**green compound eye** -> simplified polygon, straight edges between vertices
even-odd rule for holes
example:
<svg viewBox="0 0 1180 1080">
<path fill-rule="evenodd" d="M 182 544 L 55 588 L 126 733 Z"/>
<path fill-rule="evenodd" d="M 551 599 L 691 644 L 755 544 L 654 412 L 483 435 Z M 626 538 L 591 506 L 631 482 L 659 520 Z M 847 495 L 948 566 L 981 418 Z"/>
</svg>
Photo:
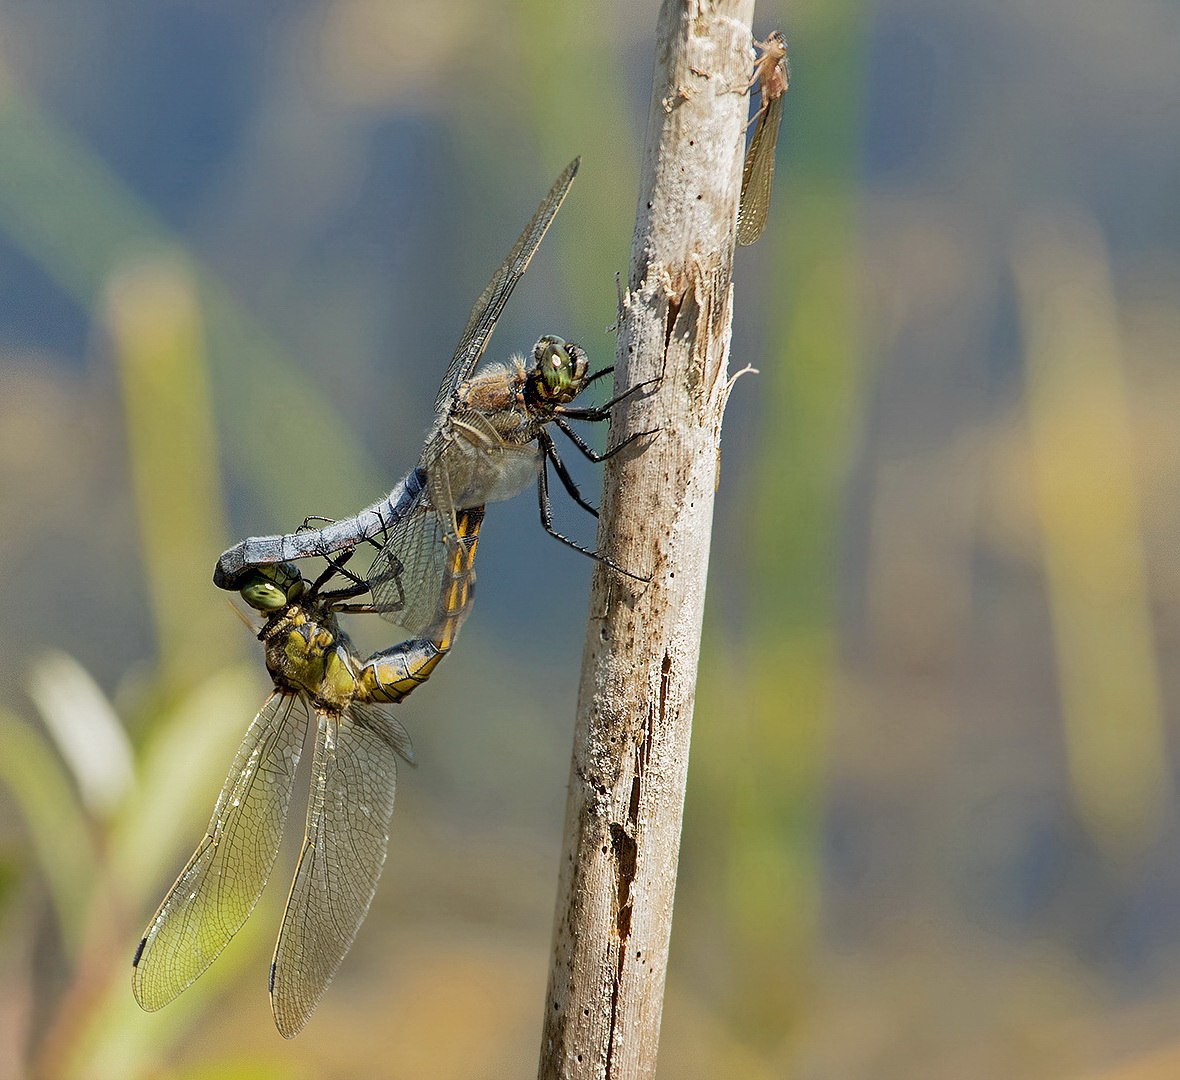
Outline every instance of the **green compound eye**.
<svg viewBox="0 0 1180 1080">
<path fill-rule="evenodd" d="M 304 587 L 303 578 L 289 562 L 272 566 L 258 567 L 251 571 L 240 591 L 242 598 L 252 607 L 260 611 L 274 611 L 286 606 L 302 594 Z"/>
<path fill-rule="evenodd" d="M 569 351 L 562 339 L 554 337 L 540 339 L 535 348 L 535 356 L 543 382 L 551 393 L 560 393 L 569 389 L 573 382 L 573 367 Z"/>
<path fill-rule="evenodd" d="M 546 335 L 537 341 L 533 352 L 539 386 L 542 396 L 558 403 L 565 403 L 573 399 L 585 385 L 589 363 L 587 356 L 579 346 L 552 335 Z"/>
<path fill-rule="evenodd" d="M 241 589 L 241 594 L 244 600 L 252 607 L 261 611 L 272 611 L 287 605 L 287 595 L 270 581 L 260 580 L 247 585 Z"/>
</svg>

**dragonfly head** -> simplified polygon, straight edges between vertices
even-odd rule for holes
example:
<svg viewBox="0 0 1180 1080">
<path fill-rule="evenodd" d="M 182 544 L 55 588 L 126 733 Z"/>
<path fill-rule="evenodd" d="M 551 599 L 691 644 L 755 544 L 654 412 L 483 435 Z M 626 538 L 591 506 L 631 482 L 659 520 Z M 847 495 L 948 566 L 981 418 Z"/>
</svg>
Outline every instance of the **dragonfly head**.
<svg viewBox="0 0 1180 1080">
<path fill-rule="evenodd" d="M 555 336 L 545 336 L 538 340 L 533 351 L 535 363 L 533 386 L 538 397 L 550 404 L 564 404 L 574 399 L 585 385 L 589 364 L 586 354 L 580 347 Z"/>
<path fill-rule="evenodd" d="M 244 578 L 240 590 L 241 597 L 252 607 L 263 612 L 277 611 L 298 599 L 305 589 L 304 579 L 294 565 L 287 563 L 252 567 Z"/>
</svg>

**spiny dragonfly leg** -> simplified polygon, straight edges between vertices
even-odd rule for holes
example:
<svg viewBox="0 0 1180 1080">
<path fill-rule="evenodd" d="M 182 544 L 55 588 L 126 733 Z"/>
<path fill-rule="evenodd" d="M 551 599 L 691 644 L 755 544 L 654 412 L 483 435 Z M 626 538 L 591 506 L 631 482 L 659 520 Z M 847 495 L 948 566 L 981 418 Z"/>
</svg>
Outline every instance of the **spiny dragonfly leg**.
<svg viewBox="0 0 1180 1080">
<path fill-rule="evenodd" d="M 595 463 L 604 462 L 641 437 L 658 433 L 658 429 L 635 433 L 616 445 L 601 453 L 596 452 L 562 417 L 555 417 L 554 422 L 559 428 L 574 444 L 585 457 Z"/>
<path fill-rule="evenodd" d="M 385 601 L 379 600 L 375 602 L 362 604 L 333 604 L 333 610 L 340 613 L 357 614 L 375 614 L 386 615 L 404 610 L 405 604 L 405 594 L 399 578 L 396 583 L 399 596 L 397 600 Z M 348 599 L 349 595 L 357 595 L 365 590 L 372 591 L 372 586 L 367 586 L 353 594 L 341 593 L 341 599 Z"/>
<path fill-rule="evenodd" d="M 537 438 L 547 461 L 552 462 L 558 476 L 570 497 L 582 508 L 597 518 L 598 514 L 597 509 L 584 500 L 577 485 L 569 473 L 567 468 L 562 460 L 552 439 L 543 428 Z M 557 422 L 583 451 L 592 450 L 573 432 L 565 428 L 563 423 L 559 418 Z"/>
<path fill-rule="evenodd" d="M 331 602 L 334 609 L 341 610 L 335 601 L 351 599 L 370 590 L 368 584 L 360 579 L 354 578 L 354 583 L 347 587 L 328 591 L 321 593 L 318 598 L 325 601 Z"/>
<path fill-rule="evenodd" d="M 542 461 L 542 466 L 538 476 L 538 500 L 542 525 L 551 536 L 577 551 L 632 579 L 644 582 L 650 581 L 650 578 L 631 573 L 606 555 L 584 547 L 553 529 L 551 507 L 548 490 L 547 455 Z"/>
<path fill-rule="evenodd" d="M 604 376 L 613 372 L 615 367 L 612 365 L 599 370 L 586 378 L 583 388 L 589 385 Z"/>
<path fill-rule="evenodd" d="M 319 597 L 326 600 L 346 599 L 359 595 L 368 590 L 368 583 L 347 569 L 346 565 L 355 553 L 355 548 L 348 548 L 339 553 L 329 556 L 324 556 L 328 564 L 326 568 L 312 584 L 307 599 Z M 337 575 L 348 579 L 352 584 L 344 588 L 321 593 L 321 589 Z"/>
<path fill-rule="evenodd" d="M 557 411 L 563 418 L 598 422 L 609 418 L 610 411 L 613 407 L 645 388 L 656 384 L 661 380 L 654 378 L 636 384 L 607 402 L 600 406 L 585 408 L 571 408 L 567 406 L 558 407 Z M 598 374 L 602 374 L 613 369 L 608 368 Z"/>
</svg>

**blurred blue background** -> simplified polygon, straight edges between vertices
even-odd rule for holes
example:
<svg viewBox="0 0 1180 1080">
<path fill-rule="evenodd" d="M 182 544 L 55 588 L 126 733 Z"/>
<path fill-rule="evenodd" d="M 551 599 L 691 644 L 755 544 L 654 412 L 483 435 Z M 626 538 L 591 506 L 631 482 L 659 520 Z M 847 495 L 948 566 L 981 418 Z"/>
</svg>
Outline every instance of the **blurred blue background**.
<svg viewBox="0 0 1180 1080">
<path fill-rule="evenodd" d="M 654 50 L 655 5 L 385 0 L 5 1 L 0 17 L 0 740 L 0 1076 L 508 1078 L 535 1068 L 589 564 L 544 536 L 529 496 L 491 508 L 480 545 L 479 600 L 453 656 L 403 710 L 422 767 L 403 771 L 386 875 L 358 943 L 304 1034 L 288 1045 L 272 1031 L 264 985 L 285 882 L 200 984 L 159 1014 L 142 1014 L 130 999 L 129 960 L 142 927 L 197 840 L 234 748 L 267 689 L 258 647 L 209 581 L 216 555 L 234 539 L 355 512 L 407 471 L 428 425 L 434 391 L 472 302 L 563 164 L 584 156 L 574 190 L 496 332 L 490 354 L 503 357 L 550 331 L 580 341 L 599 365 L 612 360 L 616 271 L 626 272 Z M 1170 1078 L 1180 1073 L 1180 833 L 1174 775 L 1180 456 L 1180 8 L 1171 0 L 1029 0 L 983 6 L 944 0 L 758 5 L 755 31 L 785 30 L 793 63 L 770 228 L 737 258 L 732 368 L 759 368 L 737 382 L 727 418 L 660 1072 L 678 1078 Z M 352 620 L 360 646 L 390 645 L 384 626 Z M 566 506 L 559 524 L 586 541 L 594 524 Z"/>
</svg>

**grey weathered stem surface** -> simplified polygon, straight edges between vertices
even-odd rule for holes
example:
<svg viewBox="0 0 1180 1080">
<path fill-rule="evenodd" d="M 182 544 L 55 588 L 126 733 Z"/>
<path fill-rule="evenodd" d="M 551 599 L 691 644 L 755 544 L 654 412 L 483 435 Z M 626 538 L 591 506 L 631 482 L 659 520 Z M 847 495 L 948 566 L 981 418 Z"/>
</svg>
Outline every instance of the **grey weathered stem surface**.
<svg viewBox="0 0 1180 1080">
<path fill-rule="evenodd" d="M 619 406 L 612 424 L 612 445 L 635 432 L 659 430 L 607 464 L 597 542 L 620 564 L 652 578 L 638 583 L 600 565 L 594 575 L 578 707 L 540 1067 L 541 1080 L 651 1078 L 655 1071 L 681 829 L 722 417 L 729 389 L 727 366 L 731 317 L 731 276 L 747 99 L 742 93 L 753 63 L 750 28 L 754 0 L 663 0 L 658 27 L 657 61 L 628 286 L 617 337 L 616 390 L 658 378 L 650 393 Z"/>
</svg>

